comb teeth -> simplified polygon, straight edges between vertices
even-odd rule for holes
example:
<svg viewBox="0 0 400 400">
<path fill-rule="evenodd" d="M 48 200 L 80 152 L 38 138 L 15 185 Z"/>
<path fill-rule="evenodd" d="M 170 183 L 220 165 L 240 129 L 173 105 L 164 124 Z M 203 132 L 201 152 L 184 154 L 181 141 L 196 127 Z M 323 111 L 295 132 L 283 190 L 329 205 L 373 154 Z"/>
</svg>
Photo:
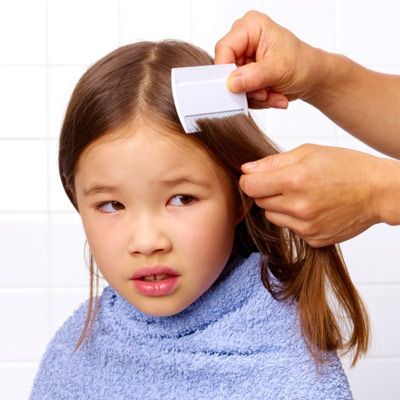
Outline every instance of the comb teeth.
<svg viewBox="0 0 400 400">
<path fill-rule="evenodd" d="M 192 133 L 200 130 L 195 120 L 202 118 L 220 118 L 240 114 L 248 115 L 248 107 L 246 93 L 233 93 L 229 91 L 226 84 L 227 78 L 231 72 L 236 69 L 236 64 L 218 64 L 212 65 L 176 68 L 171 68 L 171 84 L 173 97 L 178 116 L 183 128 L 186 133 Z"/>
<path fill-rule="evenodd" d="M 197 124 L 196 121 L 200 119 L 209 119 L 222 118 L 236 115 L 243 114 L 243 110 L 235 110 L 231 111 L 219 112 L 193 115 L 185 117 L 186 124 L 188 128 L 189 131 L 192 132 L 200 131 L 200 129 Z"/>
</svg>

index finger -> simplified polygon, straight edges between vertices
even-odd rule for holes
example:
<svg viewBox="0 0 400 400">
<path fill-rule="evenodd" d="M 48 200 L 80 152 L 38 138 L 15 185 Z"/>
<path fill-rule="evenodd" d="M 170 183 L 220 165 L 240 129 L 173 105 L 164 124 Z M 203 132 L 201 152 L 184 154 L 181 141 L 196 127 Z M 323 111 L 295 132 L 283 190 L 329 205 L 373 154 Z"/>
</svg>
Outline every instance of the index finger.
<svg viewBox="0 0 400 400">
<path fill-rule="evenodd" d="M 290 166 L 269 171 L 257 172 L 247 174 L 240 176 L 239 184 L 244 193 L 253 198 L 260 198 L 274 196 L 283 194 L 285 190 L 286 179 L 289 173 Z"/>
<path fill-rule="evenodd" d="M 295 163 L 305 156 L 308 152 L 315 151 L 315 145 L 311 144 L 305 144 L 291 150 L 270 155 L 258 160 L 243 164 L 241 167 L 242 171 L 246 173 L 261 172 L 285 167 Z"/>
<path fill-rule="evenodd" d="M 215 50 L 215 64 L 228 63 L 234 63 L 238 64 L 239 59 L 245 60 L 254 56 L 258 41 L 257 35 L 254 34 L 243 27 L 235 27 L 216 43 Z"/>
</svg>

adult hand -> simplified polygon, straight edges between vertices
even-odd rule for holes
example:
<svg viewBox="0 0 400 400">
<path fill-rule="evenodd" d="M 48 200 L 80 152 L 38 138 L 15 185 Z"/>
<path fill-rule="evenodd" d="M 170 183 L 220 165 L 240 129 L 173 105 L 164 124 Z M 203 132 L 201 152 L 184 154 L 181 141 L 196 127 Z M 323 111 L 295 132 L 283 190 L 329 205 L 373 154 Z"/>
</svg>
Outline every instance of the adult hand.
<svg viewBox="0 0 400 400">
<path fill-rule="evenodd" d="M 320 247 L 344 241 L 360 233 L 375 223 L 384 222 L 393 225 L 400 224 L 400 213 L 398 209 L 400 202 L 400 163 L 394 160 L 376 157 L 357 151 L 335 147 L 307 144 L 287 152 L 269 156 L 255 162 L 255 166 L 250 168 L 249 163 L 242 165 L 243 173 L 239 181 L 241 189 L 249 196 L 255 199 L 256 204 L 265 210 L 265 217 L 276 225 L 289 228 L 294 231 L 310 245 L 314 247 Z"/>
<path fill-rule="evenodd" d="M 289 100 L 307 97 L 307 93 L 312 92 L 312 86 L 316 85 L 323 78 L 324 70 L 322 62 L 325 58 L 321 57 L 322 50 L 314 48 L 303 42 L 288 30 L 277 24 L 266 15 L 255 11 L 250 11 L 234 23 L 230 31 L 221 39 L 217 43 L 215 47 L 215 63 L 236 63 L 239 67 L 228 77 L 228 87 L 234 92 L 248 92 L 249 103 L 251 108 L 263 108 L 267 107 L 286 108 Z"/>
<path fill-rule="evenodd" d="M 235 63 L 239 66 L 228 78 L 228 87 L 234 92 L 247 92 L 250 108 L 264 108 L 269 107 L 286 108 L 290 100 L 301 99 L 316 107 L 338 125 L 362 141 L 380 151 L 393 157 L 400 158 L 400 120 L 399 116 L 400 92 L 400 76 L 375 72 L 359 65 L 343 55 L 330 53 L 306 44 L 289 31 L 271 20 L 267 15 L 254 11 L 249 11 L 232 25 L 231 30 L 215 45 L 215 63 Z"/>
</svg>

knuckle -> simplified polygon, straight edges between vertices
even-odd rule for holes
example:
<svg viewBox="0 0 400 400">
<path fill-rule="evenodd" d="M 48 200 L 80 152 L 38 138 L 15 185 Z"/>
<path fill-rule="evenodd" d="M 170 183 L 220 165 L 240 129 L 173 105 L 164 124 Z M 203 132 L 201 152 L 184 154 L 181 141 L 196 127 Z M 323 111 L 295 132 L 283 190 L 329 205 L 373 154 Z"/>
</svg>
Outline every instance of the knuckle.
<svg viewBox="0 0 400 400">
<path fill-rule="evenodd" d="M 218 43 L 216 43 L 214 48 L 215 52 L 218 52 L 223 46 L 223 39 L 221 39 L 216 42 Z"/>
<path fill-rule="evenodd" d="M 246 16 L 254 16 L 260 14 L 255 10 L 250 10 L 246 12 L 245 15 Z"/>
<path fill-rule="evenodd" d="M 292 169 L 291 173 L 287 174 L 288 186 L 294 191 L 304 191 L 305 187 L 309 183 L 310 179 L 309 173 L 306 167 L 299 163 L 297 163 L 295 170 Z"/>
<path fill-rule="evenodd" d="M 228 46 L 229 42 L 229 36 L 228 38 L 229 32 L 228 34 L 218 40 L 214 47 L 214 50 L 217 54 L 217 52 L 221 51 Z"/>
<path fill-rule="evenodd" d="M 309 239 L 311 240 L 306 240 L 307 244 L 312 247 L 315 248 L 320 248 L 326 245 L 323 241 L 315 239 Z"/>
<path fill-rule="evenodd" d="M 246 12 L 244 15 L 239 21 L 244 22 L 248 25 L 256 23 L 256 24 L 261 26 L 266 25 L 269 23 L 270 19 L 267 15 L 253 9 Z"/>
<path fill-rule="evenodd" d="M 300 149 L 304 150 L 305 152 L 313 150 L 317 147 L 317 145 L 312 143 L 304 143 L 300 145 L 299 148 Z"/>
<path fill-rule="evenodd" d="M 302 150 L 303 150 L 307 149 L 310 145 L 309 143 L 302 143 L 298 148 Z"/>
<path fill-rule="evenodd" d="M 293 207 L 293 211 L 296 217 L 300 218 L 301 219 L 308 219 L 312 217 L 312 210 L 310 202 L 306 200 L 303 200 L 296 202 Z"/>
<path fill-rule="evenodd" d="M 295 228 L 294 229 L 297 234 L 302 238 L 305 240 L 306 238 L 305 230 L 304 225 L 300 225 Z"/>
<path fill-rule="evenodd" d="M 264 199 L 255 199 L 254 201 L 256 205 L 260 208 L 261 208 L 265 209 L 266 207 L 265 201 L 262 200 Z"/>
<path fill-rule="evenodd" d="M 238 28 L 238 26 L 242 24 L 242 18 L 238 18 L 240 19 L 236 19 L 231 26 L 231 30 L 233 30 L 237 28 Z"/>
<path fill-rule="evenodd" d="M 252 9 L 252 10 L 247 11 L 244 16 L 244 18 L 258 18 L 263 16 L 265 15 L 256 10 Z"/>
<path fill-rule="evenodd" d="M 315 240 L 314 238 L 317 232 L 316 233 L 316 229 L 312 224 L 304 223 L 298 229 L 299 235 L 303 238 L 308 242 Z"/>
<path fill-rule="evenodd" d="M 295 191 L 299 191 L 302 188 L 303 184 L 303 177 L 299 170 L 295 171 L 297 172 L 287 175 L 287 184 L 289 188 Z"/>
<path fill-rule="evenodd" d="M 273 169 L 279 167 L 279 161 L 280 155 L 279 153 L 276 153 L 272 154 L 263 158 L 262 161 L 265 165 L 266 167 L 270 167 Z"/>
<path fill-rule="evenodd" d="M 310 239 L 312 240 L 306 240 L 306 243 L 310 246 L 314 248 L 318 247 L 317 245 L 317 241 Z"/>
<path fill-rule="evenodd" d="M 277 226 L 283 226 L 274 218 L 274 214 L 273 213 L 268 211 L 269 210 L 265 210 L 264 213 L 265 218 L 268 222 L 273 224 Z"/>
</svg>

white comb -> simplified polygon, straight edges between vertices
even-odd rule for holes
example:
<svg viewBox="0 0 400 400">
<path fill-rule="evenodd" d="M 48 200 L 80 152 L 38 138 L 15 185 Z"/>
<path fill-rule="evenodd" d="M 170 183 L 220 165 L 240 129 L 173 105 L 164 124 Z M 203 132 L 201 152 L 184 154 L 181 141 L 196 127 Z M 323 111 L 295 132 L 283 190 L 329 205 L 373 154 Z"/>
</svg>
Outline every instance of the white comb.
<svg viewBox="0 0 400 400">
<path fill-rule="evenodd" d="M 226 84 L 227 78 L 236 68 L 236 64 L 218 64 L 214 65 L 174 68 L 171 69 L 171 80 L 172 92 L 176 109 L 181 123 L 186 133 L 191 133 L 199 131 L 196 121 L 201 118 L 219 118 L 239 114 L 243 114 L 248 115 L 248 107 L 247 98 L 245 93 L 233 93 L 228 89 Z"/>
</svg>

